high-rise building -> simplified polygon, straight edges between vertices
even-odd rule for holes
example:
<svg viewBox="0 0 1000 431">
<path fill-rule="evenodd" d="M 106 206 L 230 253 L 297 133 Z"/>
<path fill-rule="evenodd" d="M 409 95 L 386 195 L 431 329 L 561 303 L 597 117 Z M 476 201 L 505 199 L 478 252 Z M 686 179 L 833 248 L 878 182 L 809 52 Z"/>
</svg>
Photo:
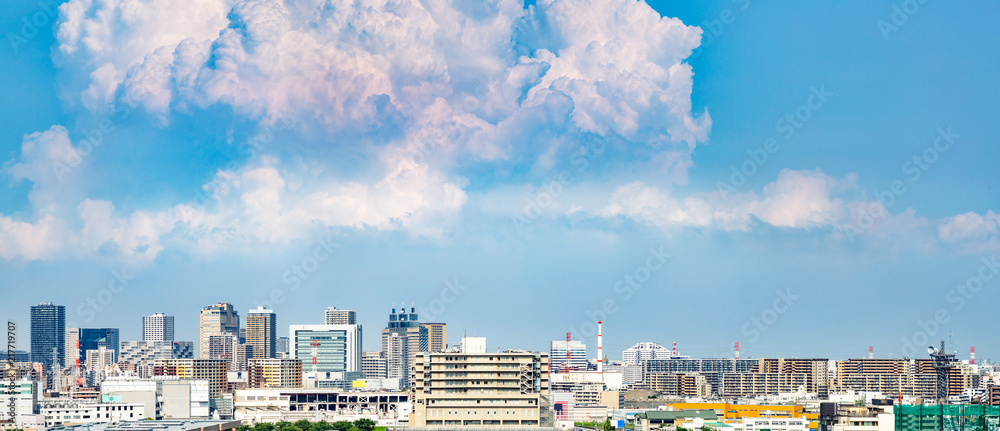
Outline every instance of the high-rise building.
<svg viewBox="0 0 1000 431">
<path fill-rule="evenodd" d="M 248 367 L 248 387 L 253 388 L 299 388 L 303 386 L 303 376 L 302 361 L 298 359 L 250 359 Z"/>
<path fill-rule="evenodd" d="M 143 334 L 143 341 L 173 341 L 174 337 L 174 317 L 166 315 L 161 312 L 157 312 L 150 316 L 143 316 L 142 326 Z"/>
<path fill-rule="evenodd" d="M 271 310 L 260 307 L 256 309 L 250 310 L 246 318 L 246 344 L 252 346 L 252 358 L 259 359 L 268 359 L 276 357 L 276 334 L 277 330 L 276 321 L 276 314 Z"/>
<path fill-rule="evenodd" d="M 362 359 L 362 370 L 364 373 L 366 379 L 383 379 L 388 378 L 387 373 L 387 362 L 383 352 L 363 352 Z"/>
<path fill-rule="evenodd" d="M 424 353 L 416 355 L 411 380 L 411 400 L 413 407 L 409 420 L 409 426 L 460 429 L 464 427 L 502 426 L 506 428 L 555 427 L 555 419 L 549 392 L 549 357 L 544 353 L 509 350 L 502 353 L 469 354 L 463 353 Z"/>
<path fill-rule="evenodd" d="M 253 351 L 253 347 L 245 343 L 241 343 L 238 336 L 230 334 L 225 334 L 221 335 L 213 335 L 209 336 L 209 357 L 205 359 L 219 359 L 226 360 L 229 365 L 229 371 L 246 371 L 248 359 L 252 357 Z"/>
<path fill-rule="evenodd" d="M 240 322 L 238 313 L 230 303 L 218 303 L 213 305 L 204 307 L 201 311 L 200 316 L 199 356 L 202 358 L 209 358 L 209 337 L 213 335 L 222 335 L 227 334 L 239 336 L 240 330 Z"/>
<path fill-rule="evenodd" d="M 66 360 L 65 366 L 70 367 L 81 365 L 83 360 L 85 359 L 85 354 L 80 347 L 80 328 L 66 328 L 65 333 L 64 349 Z"/>
<path fill-rule="evenodd" d="M 588 365 L 587 354 L 587 346 L 583 342 L 576 340 L 555 340 L 551 342 L 549 360 L 550 358 L 552 370 L 566 370 L 570 369 L 579 370 L 586 370 Z"/>
<path fill-rule="evenodd" d="M 330 325 L 345 325 L 356 324 L 356 312 L 352 310 L 343 310 L 332 307 L 328 307 L 325 312 L 325 324 Z"/>
<path fill-rule="evenodd" d="M 397 348 L 391 351 L 389 343 L 401 341 L 407 344 L 406 349 L 407 355 L 401 365 L 404 377 L 401 378 L 401 382 L 407 380 L 408 372 L 414 356 L 420 352 L 428 352 L 429 346 L 428 327 L 421 327 L 415 308 L 411 306 L 410 312 L 406 311 L 405 307 L 399 309 L 398 314 L 396 308 L 392 308 L 387 325 L 382 331 L 382 350 L 385 354 L 388 364 L 389 378 L 393 378 L 393 361 L 399 359 L 394 356 L 401 349 Z M 393 340 L 393 333 L 401 340 Z"/>
<path fill-rule="evenodd" d="M 291 346 L 291 359 L 301 359 L 304 373 L 348 372 L 361 371 L 361 357 L 362 329 L 361 325 L 290 325 L 289 330 Z"/>
<path fill-rule="evenodd" d="M 447 331 L 445 323 L 420 323 L 420 327 L 427 329 L 428 351 L 431 352 L 439 352 L 447 349 Z"/>
<path fill-rule="evenodd" d="M 65 307 L 60 305 L 54 305 L 48 301 L 31 307 L 30 313 L 31 325 L 30 331 L 31 355 L 32 362 L 42 363 L 45 367 L 50 368 L 54 365 L 60 367 L 65 365 Z"/>
<path fill-rule="evenodd" d="M 105 347 L 114 351 L 116 356 L 119 354 L 119 328 L 71 328 L 67 330 L 67 337 L 75 337 L 78 342 L 78 357 L 82 362 L 86 360 L 86 355 L 88 351 L 96 350 L 100 347 Z M 67 354 L 67 362 L 75 361 L 77 359 Z M 72 365 L 72 363 L 68 363 L 67 365 Z M 69 344 L 69 339 L 66 343 Z"/>
<path fill-rule="evenodd" d="M 395 379 L 399 379 L 400 383 L 400 387 L 409 387 L 409 365 L 411 356 L 409 352 L 409 342 L 406 336 L 394 332 L 389 334 L 384 352 L 386 364 L 386 372 L 387 378 Z"/>
</svg>

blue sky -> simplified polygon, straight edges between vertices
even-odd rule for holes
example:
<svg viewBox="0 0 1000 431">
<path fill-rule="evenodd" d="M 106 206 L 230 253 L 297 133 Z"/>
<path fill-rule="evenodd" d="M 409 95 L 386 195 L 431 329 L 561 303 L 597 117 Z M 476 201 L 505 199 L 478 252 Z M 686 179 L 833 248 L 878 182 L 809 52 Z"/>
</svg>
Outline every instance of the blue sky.
<svg viewBox="0 0 1000 431">
<path fill-rule="evenodd" d="M 951 337 L 962 358 L 973 344 L 982 358 L 1000 358 L 987 318 L 999 298 L 991 264 L 1000 246 L 996 191 L 998 62 L 994 6 L 962 6 L 929 1 L 907 14 L 904 2 L 649 2 L 594 0 L 521 5 L 518 1 L 406 3 L 404 8 L 369 0 L 336 10 L 305 1 L 183 1 L 171 12 L 152 2 L 70 0 L 51 15 L 45 5 L 18 2 L 0 16 L 8 38 L 0 45 L 2 178 L 6 190 L 0 199 L 0 312 L 24 324 L 18 343 L 26 348 L 28 307 L 44 300 L 66 305 L 70 321 L 85 327 L 120 326 L 123 339 L 139 339 L 141 315 L 161 311 L 177 316 L 178 339 L 196 339 L 198 309 L 219 301 L 231 302 L 243 313 L 275 296 L 279 325 L 318 323 L 326 306 L 356 309 L 364 325 L 366 347 L 373 350 L 390 308 L 403 301 L 448 324 L 453 342 L 464 332 L 488 337 L 489 346 L 541 349 L 570 330 L 596 348 L 586 323 L 602 317 L 609 357 L 639 341 L 677 342 L 680 352 L 698 356 L 730 355 L 733 342 L 741 341 L 744 356 L 855 357 L 874 345 L 878 356 L 909 354 L 928 341 Z M 627 280 L 649 270 L 649 278 L 626 295 Z M 87 149 L 88 135 L 100 143 L 71 166 L 71 156 Z M 23 24 L 33 19 L 44 25 L 35 36 Z"/>
</svg>

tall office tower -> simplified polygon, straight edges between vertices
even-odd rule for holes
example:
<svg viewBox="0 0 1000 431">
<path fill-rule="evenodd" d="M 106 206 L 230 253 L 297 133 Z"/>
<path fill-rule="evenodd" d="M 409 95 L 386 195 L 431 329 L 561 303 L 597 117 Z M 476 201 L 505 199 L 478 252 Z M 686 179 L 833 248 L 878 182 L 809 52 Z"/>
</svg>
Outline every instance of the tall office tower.
<svg viewBox="0 0 1000 431">
<path fill-rule="evenodd" d="M 409 387 L 409 365 L 411 356 L 409 352 L 409 343 L 407 337 L 398 333 L 390 333 L 385 342 L 386 348 L 384 349 L 386 364 L 386 372 L 387 378 L 400 380 L 400 387 Z"/>
<path fill-rule="evenodd" d="M 241 343 L 238 336 L 230 334 L 214 335 L 209 336 L 209 357 L 203 359 L 222 359 L 228 362 L 229 371 L 246 371 L 248 362 L 253 353 L 253 347 L 245 343 Z"/>
<path fill-rule="evenodd" d="M 586 370 L 588 365 L 586 344 L 577 340 L 555 340 L 551 342 L 550 351 L 550 356 L 551 366 L 553 370 L 563 370 L 567 369 Z"/>
<path fill-rule="evenodd" d="M 307 374 L 317 373 L 350 372 L 361 371 L 362 325 L 291 325 L 289 329 L 291 348 L 291 359 L 300 359 L 303 364 L 303 372 Z"/>
<path fill-rule="evenodd" d="M 387 378 L 387 362 L 383 352 L 363 352 L 362 359 L 362 370 L 364 373 L 366 379 L 383 379 Z"/>
<path fill-rule="evenodd" d="M 100 347 L 105 347 L 114 351 L 116 356 L 119 354 L 119 328 L 79 328 L 77 333 L 79 349 L 79 358 L 81 362 L 86 360 L 87 351 L 96 350 Z M 76 358 L 67 355 L 67 361 L 75 361 Z M 66 365 L 73 365 L 71 363 Z"/>
<path fill-rule="evenodd" d="M 408 371 L 403 374 L 407 375 L 414 356 L 418 353 L 428 351 L 428 328 L 420 325 L 415 308 L 411 307 L 409 314 L 404 307 L 399 309 L 399 314 L 394 307 L 389 316 L 387 327 L 382 330 L 382 351 L 386 353 L 387 362 L 390 358 L 389 344 L 394 333 L 403 340 L 407 345 L 406 349 L 407 355 L 403 364 L 403 369 Z M 393 378 L 391 369 L 389 378 Z"/>
<path fill-rule="evenodd" d="M 439 352 L 445 350 L 447 347 L 447 332 L 445 323 L 420 323 L 420 326 L 427 329 L 428 347 L 428 352 Z"/>
<path fill-rule="evenodd" d="M 143 334 L 143 341 L 173 341 L 174 337 L 174 317 L 166 315 L 161 312 L 157 312 L 153 315 L 149 316 L 143 316 L 142 326 Z"/>
<path fill-rule="evenodd" d="M 330 325 L 341 325 L 356 324 L 356 313 L 352 310 L 341 310 L 334 307 L 328 307 L 325 312 L 325 324 Z"/>
<path fill-rule="evenodd" d="M 65 306 L 55 305 L 49 302 L 44 302 L 30 308 L 30 325 L 31 362 L 42 363 L 46 368 L 57 367 L 65 366 Z"/>
<path fill-rule="evenodd" d="M 227 334 L 239 336 L 240 330 L 240 323 L 238 314 L 230 303 L 219 303 L 205 307 L 201 310 L 200 317 L 199 357 L 209 359 L 209 337 L 213 335 L 223 335 Z"/>
<path fill-rule="evenodd" d="M 246 344 L 252 346 L 253 355 L 252 358 L 259 359 L 270 359 L 276 357 L 276 314 L 271 310 L 259 307 L 248 312 L 246 319 Z"/>
</svg>

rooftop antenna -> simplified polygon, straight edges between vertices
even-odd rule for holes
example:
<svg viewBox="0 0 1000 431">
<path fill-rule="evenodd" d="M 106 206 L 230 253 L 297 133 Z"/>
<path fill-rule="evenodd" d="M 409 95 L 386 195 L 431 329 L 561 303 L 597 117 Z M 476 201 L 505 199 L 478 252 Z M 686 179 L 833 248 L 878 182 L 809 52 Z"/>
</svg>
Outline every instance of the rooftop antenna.
<svg viewBox="0 0 1000 431">
<path fill-rule="evenodd" d="M 563 365 L 564 371 L 568 371 L 568 369 L 571 363 L 571 354 L 570 349 L 571 333 L 567 331 L 566 336 L 566 360 Z"/>
</svg>

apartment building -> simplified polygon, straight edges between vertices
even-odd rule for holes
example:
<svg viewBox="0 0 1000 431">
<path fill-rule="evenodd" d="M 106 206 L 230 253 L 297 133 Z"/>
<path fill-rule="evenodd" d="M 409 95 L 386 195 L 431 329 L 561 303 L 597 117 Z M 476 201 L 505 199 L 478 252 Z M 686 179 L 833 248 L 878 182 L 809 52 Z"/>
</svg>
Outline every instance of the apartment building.
<svg viewBox="0 0 1000 431">
<path fill-rule="evenodd" d="M 303 386 L 303 378 L 302 361 L 297 359 L 250 359 L 248 367 L 248 388 L 299 388 Z"/>
<path fill-rule="evenodd" d="M 209 396 L 213 399 L 219 399 L 228 386 L 228 378 L 227 371 L 229 365 L 227 361 L 219 359 L 165 359 L 154 362 L 154 376 L 175 376 L 181 379 L 207 380 L 209 384 Z"/>
<path fill-rule="evenodd" d="M 416 355 L 411 379 L 411 398 L 414 410 L 410 416 L 410 425 L 417 427 L 469 427 L 492 426 L 519 427 L 554 427 L 554 416 L 548 392 L 549 358 L 547 353 L 509 350 L 501 353 L 424 353 Z"/>
</svg>

